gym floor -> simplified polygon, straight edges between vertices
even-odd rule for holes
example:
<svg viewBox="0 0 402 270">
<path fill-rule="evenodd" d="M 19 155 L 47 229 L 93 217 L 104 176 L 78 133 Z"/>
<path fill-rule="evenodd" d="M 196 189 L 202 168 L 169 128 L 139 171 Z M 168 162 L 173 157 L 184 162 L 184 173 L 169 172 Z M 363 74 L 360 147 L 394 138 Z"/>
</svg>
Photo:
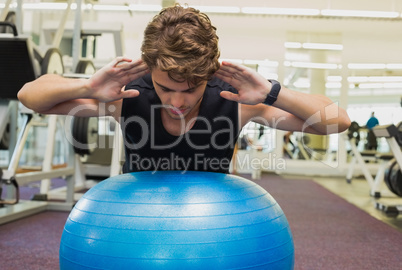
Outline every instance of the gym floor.
<svg viewBox="0 0 402 270">
<path fill-rule="evenodd" d="M 400 259 L 402 223 L 402 214 L 396 218 L 388 218 L 373 206 L 373 200 L 369 195 L 367 182 L 363 179 L 354 179 L 350 185 L 343 178 L 314 178 L 295 175 L 280 175 L 264 173 L 256 183 L 267 190 L 277 201 L 284 210 L 291 226 L 295 244 L 295 270 L 336 270 L 340 269 L 357 270 L 365 269 L 370 270 L 384 269 L 391 270 L 400 270 L 402 265 Z M 58 263 L 58 251 L 62 229 L 69 212 L 56 212 L 48 211 L 9 223 L 0 226 L 0 247 L 4 251 L 1 256 L 1 269 L 9 270 L 20 269 L 57 269 Z M 351 204 L 357 205 L 366 212 L 361 211 Z M 251 175 L 239 175 L 249 179 Z"/>
<path fill-rule="evenodd" d="M 365 178 L 354 178 L 350 184 L 343 178 L 335 178 L 315 177 L 313 180 L 335 194 L 361 209 L 377 219 L 380 220 L 402 232 L 402 215 L 400 214 L 396 217 L 389 217 L 385 215 L 385 213 L 375 208 L 376 202 L 383 203 L 389 205 L 398 205 L 402 206 L 402 198 L 395 197 L 389 198 L 384 197 L 377 200 L 369 195 L 369 188 Z M 310 179 L 312 178 L 307 178 L 291 176 L 292 179 L 298 178 L 303 179 Z"/>
</svg>

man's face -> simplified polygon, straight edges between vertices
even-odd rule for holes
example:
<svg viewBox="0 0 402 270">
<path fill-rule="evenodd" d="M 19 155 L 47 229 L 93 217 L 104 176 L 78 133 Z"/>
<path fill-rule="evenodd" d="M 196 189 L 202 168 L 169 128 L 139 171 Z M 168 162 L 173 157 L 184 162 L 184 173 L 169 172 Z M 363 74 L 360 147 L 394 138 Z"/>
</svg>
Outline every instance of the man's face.
<svg viewBox="0 0 402 270">
<path fill-rule="evenodd" d="M 178 120 L 189 116 L 193 117 L 193 114 L 198 112 L 199 107 L 206 87 L 207 81 L 204 81 L 197 85 L 189 85 L 188 82 L 176 82 L 169 77 L 167 72 L 164 72 L 156 68 L 151 71 L 153 84 L 157 94 L 159 97 L 167 115 L 173 119 Z"/>
</svg>

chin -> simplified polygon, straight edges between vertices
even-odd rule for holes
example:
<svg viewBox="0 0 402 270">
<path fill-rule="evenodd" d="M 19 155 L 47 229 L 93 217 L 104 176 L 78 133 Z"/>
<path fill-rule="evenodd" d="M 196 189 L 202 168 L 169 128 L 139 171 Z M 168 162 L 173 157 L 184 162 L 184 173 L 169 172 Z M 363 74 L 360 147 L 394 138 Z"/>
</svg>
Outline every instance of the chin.
<svg viewBox="0 0 402 270">
<path fill-rule="evenodd" d="M 184 120 L 186 116 L 186 114 L 176 115 L 177 114 L 172 114 L 168 113 L 169 117 L 175 120 L 179 120 L 183 119 Z"/>
</svg>

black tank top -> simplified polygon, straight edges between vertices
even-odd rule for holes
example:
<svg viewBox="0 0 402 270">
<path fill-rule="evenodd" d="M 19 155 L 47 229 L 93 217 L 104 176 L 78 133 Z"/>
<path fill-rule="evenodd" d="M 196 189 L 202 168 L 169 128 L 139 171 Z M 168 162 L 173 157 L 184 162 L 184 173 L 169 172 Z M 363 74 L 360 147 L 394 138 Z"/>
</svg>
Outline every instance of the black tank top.
<svg viewBox="0 0 402 270">
<path fill-rule="evenodd" d="M 175 170 L 186 171 L 204 171 L 228 173 L 230 163 L 239 133 L 238 102 L 229 101 L 221 97 L 219 93 L 223 90 L 237 92 L 232 86 L 216 78 L 211 79 L 208 83 L 200 107 L 199 114 L 192 128 L 182 136 L 173 136 L 165 130 L 161 117 L 161 102 L 155 91 L 150 74 L 147 75 L 128 84 L 125 89 L 137 89 L 141 94 L 137 97 L 123 100 L 121 116 L 121 127 L 124 138 L 126 160 L 123 168 L 123 172 Z"/>
</svg>

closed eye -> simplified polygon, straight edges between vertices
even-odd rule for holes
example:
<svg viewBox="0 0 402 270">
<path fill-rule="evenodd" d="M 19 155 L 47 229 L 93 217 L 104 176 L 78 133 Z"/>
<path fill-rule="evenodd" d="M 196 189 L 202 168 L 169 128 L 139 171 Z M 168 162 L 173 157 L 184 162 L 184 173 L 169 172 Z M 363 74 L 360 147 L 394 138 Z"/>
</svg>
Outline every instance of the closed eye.
<svg viewBox="0 0 402 270">
<path fill-rule="evenodd" d="M 188 89 L 184 91 L 181 92 L 183 93 L 191 93 L 195 92 L 195 88 L 192 88 Z M 167 88 L 161 87 L 161 90 L 164 92 L 172 92 L 175 91 Z"/>
<path fill-rule="evenodd" d="M 172 90 L 165 88 L 162 87 L 161 90 L 164 92 L 171 92 Z"/>
<path fill-rule="evenodd" d="M 191 93 L 195 92 L 195 88 L 190 88 L 192 89 L 189 89 L 183 92 L 186 93 Z"/>
</svg>

